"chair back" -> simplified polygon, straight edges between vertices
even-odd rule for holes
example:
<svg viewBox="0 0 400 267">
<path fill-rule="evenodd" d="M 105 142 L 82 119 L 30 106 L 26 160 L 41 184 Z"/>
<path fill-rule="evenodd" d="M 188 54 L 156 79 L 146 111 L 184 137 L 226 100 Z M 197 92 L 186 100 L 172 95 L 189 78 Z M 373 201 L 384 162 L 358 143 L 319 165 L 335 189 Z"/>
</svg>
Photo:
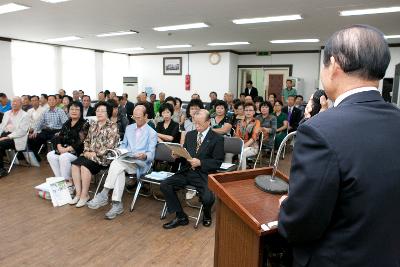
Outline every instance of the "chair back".
<svg viewBox="0 0 400 267">
<path fill-rule="evenodd" d="M 236 155 L 240 155 L 242 153 L 243 149 L 244 143 L 242 139 L 237 137 L 232 137 L 224 136 L 224 153 L 231 153 Z"/>
<path fill-rule="evenodd" d="M 157 144 L 155 152 L 155 156 L 154 160 L 157 161 L 163 161 L 171 163 L 175 162 L 175 160 L 172 156 L 172 152 L 171 151 L 167 146 L 168 143 L 167 143 L 162 142 Z"/>
</svg>

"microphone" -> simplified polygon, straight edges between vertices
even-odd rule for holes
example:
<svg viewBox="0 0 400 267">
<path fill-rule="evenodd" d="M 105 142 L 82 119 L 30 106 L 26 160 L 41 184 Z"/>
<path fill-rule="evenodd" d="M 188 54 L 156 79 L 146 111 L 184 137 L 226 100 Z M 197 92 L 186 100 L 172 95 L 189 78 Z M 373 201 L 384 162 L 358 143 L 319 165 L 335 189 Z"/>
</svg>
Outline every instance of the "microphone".
<svg viewBox="0 0 400 267">
<path fill-rule="evenodd" d="M 286 143 L 291 137 L 296 135 L 296 131 L 289 133 L 282 141 L 282 142 L 279 147 L 275 160 L 272 171 L 272 175 L 260 175 L 255 178 L 255 183 L 258 188 L 266 192 L 274 194 L 284 194 L 288 192 L 288 190 L 289 186 L 287 182 L 280 178 L 275 176 L 278 166 L 280 158 L 280 156 Z"/>
</svg>

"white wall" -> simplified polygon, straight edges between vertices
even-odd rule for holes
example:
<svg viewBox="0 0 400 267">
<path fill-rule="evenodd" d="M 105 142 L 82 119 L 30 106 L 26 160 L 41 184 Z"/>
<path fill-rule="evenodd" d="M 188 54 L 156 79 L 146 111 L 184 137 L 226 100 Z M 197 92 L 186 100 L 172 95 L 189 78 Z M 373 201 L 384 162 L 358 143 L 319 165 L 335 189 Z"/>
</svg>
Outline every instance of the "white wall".
<svg viewBox="0 0 400 267">
<path fill-rule="evenodd" d="M 138 76 L 138 81 L 139 91 L 144 91 L 146 87 L 152 87 L 154 93 L 159 94 L 162 90 L 168 96 L 179 96 L 183 101 L 188 101 L 193 93 L 199 93 L 203 101 L 209 101 L 208 95 L 211 90 L 217 92 L 219 98 L 222 98 L 223 94 L 229 90 L 231 81 L 230 77 L 231 59 L 229 52 L 220 53 L 221 60 L 219 64 L 215 65 L 209 64 L 209 53 L 201 53 L 189 54 L 189 72 L 191 76 L 191 87 L 190 91 L 185 91 L 185 76 L 188 71 L 188 55 L 183 54 L 153 55 L 131 56 L 130 63 L 131 76 Z M 173 75 L 163 75 L 163 57 L 182 57 L 182 75 L 177 76 Z M 232 80 L 235 78 L 232 75 Z"/>
<path fill-rule="evenodd" d="M 304 99 L 307 99 L 313 92 L 318 85 L 319 77 L 319 67 L 320 53 L 301 53 L 297 54 L 273 54 L 270 56 L 242 55 L 240 55 L 238 61 L 238 65 L 286 65 L 293 64 L 293 71 L 292 76 L 304 79 Z"/>
<path fill-rule="evenodd" d="M 14 96 L 14 94 L 12 90 L 12 77 L 11 56 L 11 42 L 4 41 L 0 41 L 0 92 L 2 92 L 6 94 L 9 98 L 13 96 Z"/>
<path fill-rule="evenodd" d="M 229 88 L 232 93 L 233 93 L 236 98 L 237 96 L 237 88 L 238 80 L 237 82 L 238 77 L 237 64 L 238 66 L 239 57 L 237 54 L 229 53 L 230 61 L 229 80 Z"/>
</svg>

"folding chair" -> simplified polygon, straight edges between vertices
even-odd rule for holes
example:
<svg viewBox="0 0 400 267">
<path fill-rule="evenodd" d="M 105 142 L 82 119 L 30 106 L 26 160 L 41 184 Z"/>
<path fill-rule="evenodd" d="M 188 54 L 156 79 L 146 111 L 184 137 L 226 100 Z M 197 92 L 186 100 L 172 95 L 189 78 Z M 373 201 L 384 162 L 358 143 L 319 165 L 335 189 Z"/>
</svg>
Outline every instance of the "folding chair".
<svg viewBox="0 0 400 267">
<path fill-rule="evenodd" d="M 263 139 L 264 136 L 262 131 L 260 131 L 258 140 L 259 144 L 258 148 L 258 152 L 255 156 L 251 157 L 250 157 L 246 160 L 249 162 L 254 162 L 253 169 L 255 169 L 257 163 L 260 158 L 262 149 L 262 145 Z"/>
<path fill-rule="evenodd" d="M 272 146 L 270 147 L 266 144 L 264 143 L 262 146 L 263 151 L 267 152 L 266 153 L 267 158 L 268 157 L 268 153 L 270 153 L 269 158 L 268 166 L 271 166 L 274 155 L 275 149 L 275 138 L 276 134 L 272 134 L 274 135 L 270 135 L 269 138 L 273 139 L 272 140 L 268 140 L 268 142 L 272 142 Z M 262 156 L 261 154 L 260 161 L 260 166 L 262 163 Z"/>
<path fill-rule="evenodd" d="M 233 170 L 239 170 L 241 164 L 243 153 L 244 147 L 244 143 L 242 139 L 237 137 L 232 137 L 224 136 L 224 153 L 230 153 L 236 155 L 238 155 L 239 159 L 237 166 L 235 165 L 227 170 L 223 169 L 219 169 L 218 172 L 225 172 Z"/>
<path fill-rule="evenodd" d="M 175 162 L 175 159 L 172 157 L 171 150 L 165 145 L 169 143 L 164 143 L 162 142 L 157 144 L 155 152 L 155 156 L 154 161 L 173 163 Z M 130 210 L 132 212 L 136 203 L 140 190 L 142 186 L 145 182 L 150 184 L 150 186 L 153 185 L 161 185 L 160 184 L 162 180 L 154 179 L 145 176 L 150 173 L 151 167 L 149 171 L 144 175 L 141 177 L 137 177 L 137 182 L 138 182 L 131 205 Z M 164 201 L 156 196 L 152 193 L 153 197 L 157 200 Z"/>
<path fill-rule="evenodd" d="M 19 162 L 17 158 L 20 153 L 25 153 L 25 152 L 29 153 L 30 151 L 26 148 L 25 150 L 21 150 L 19 151 L 12 149 L 8 149 L 8 151 L 10 154 L 11 155 L 13 154 L 12 160 L 10 157 L 10 165 L 7 172 L 10 173 L 11 170 L 14 165 L 15 164 L 19 165 Z M 30 167 L 31 162 L 30 164 L 29 156 L 24 158 L 26 159 L 26 160 Z"/>
</svg>

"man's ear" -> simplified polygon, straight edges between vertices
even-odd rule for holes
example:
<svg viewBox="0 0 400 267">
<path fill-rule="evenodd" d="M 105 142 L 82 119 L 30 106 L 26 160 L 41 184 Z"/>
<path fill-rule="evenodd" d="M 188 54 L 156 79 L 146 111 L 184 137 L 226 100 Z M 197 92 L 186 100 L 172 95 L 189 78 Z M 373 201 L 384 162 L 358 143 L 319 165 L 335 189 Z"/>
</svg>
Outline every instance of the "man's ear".
<svg viewBox="0 0 400 267">
<path fill-rule="evenodd" d="M 328 67 L 329 71 L 329 75 L 330 79 L 333 79 L 337 74 L 341 72 L 342 74 L 343 70 L 342 69 L 336 60 L 332 55 L 330 58 L 330 66 Z"/>
</svg>

